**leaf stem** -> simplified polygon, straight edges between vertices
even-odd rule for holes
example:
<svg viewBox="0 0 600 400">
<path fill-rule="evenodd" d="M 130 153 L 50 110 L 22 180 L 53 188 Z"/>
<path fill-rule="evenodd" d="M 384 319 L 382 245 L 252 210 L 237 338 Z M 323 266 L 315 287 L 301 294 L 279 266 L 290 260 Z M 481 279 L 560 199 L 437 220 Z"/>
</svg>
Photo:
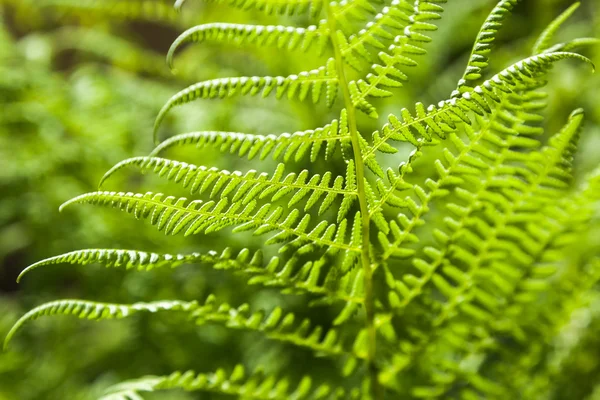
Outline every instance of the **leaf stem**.
<svg viewBox="0 0 600 400">
<path fill-rule="evenodd" d="M 376 336 L 373 287 L 373 271 L 375 266 L 371 264 L 369 249 L 370 249 L 370 220 L 365 187 L 365 168 L 360 148 L 356 119 L 356 111 L 349 92 L 347 79 L 345 75 L 344 62 L 340 51 L 340 47 L 337 36 L 336 21 L 328 1 L 326 0 L 326 11 L 330 34 L 339 82 L 347 112 L 347 117 L 356 170 L 358 196 L 361 219 L 361 262 L 364 273 L 366 326 L 368 337 L 368 350 L 366 362 L 370 381 L 370 390 L 371 398 L 377 400 L 383 399 L 383 391 L 378 381 L 378 373 L 376 365 Z"/>
</svg>

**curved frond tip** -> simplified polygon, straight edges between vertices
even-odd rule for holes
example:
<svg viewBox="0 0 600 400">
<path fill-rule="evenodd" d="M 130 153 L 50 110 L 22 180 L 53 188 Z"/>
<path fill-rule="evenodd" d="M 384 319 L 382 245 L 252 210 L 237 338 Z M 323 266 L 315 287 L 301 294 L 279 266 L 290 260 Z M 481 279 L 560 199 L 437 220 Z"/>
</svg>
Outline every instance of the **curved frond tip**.
<svg viewBox="0 0 600 400">
<path fill-rule="evenodd" d="M 37 319 L 43 316 L 62 315 L 73 315 L 83 319 L 93 320 L 116 319 L 124 318 L 139 312 L 153 312 L 173 310 L 189 311 L 198 307 L 198 303 L 194 301 L 190 302 L 176 301 L 159 301 L 147 303 L 119 304 L 104 303 L 73 299 L 65 299 L 46 303 L 31 310 L 20 318 L 11 329 L 7 335 L 4 342 L 4 348 L 6 349 L 9 343 L 15 335 L 26 323 Z"/>
<path fill-rule="evenodd" d="M 326 65 L 310 71 L 306 71 L 285 77 L 281 76 L 264 76 L 219 78 L 200 82 L 190 86 L 171 97 L 159 112 L 154 125 L 154 138 L 156 143 L 158 129 L 169 111 L 175 107 L 192 102 L 198 99 L 209 99 L 230 97 L 236 95 L 247 95 L 254 96 L 260 93 L 264 98 L 274 91 L 278 100 L 286 94 L 289 99 L 297 98 L 302 101 L 310 94 L 313 103 L 318 103 L 324 96 L 328 107 L 332 106 L 336 97 L 339 84 L 334 59 L 329 59 Z"/>
<path fill-rule="evenodd" d="M 341 112 L 339 122 L 336 118 L 330 123 L 322 127 L 298 132 L 264 135 L 259 135 L 231 132 L 210 131 L 190 132 L 171 137 L 162 142 L 151 152 L 150 156 L 156 156 L 161 152 L 175 146 L 194 145 L 199 148 L 211 148 L 226 153 L 236 154 L 241 157 L 245 156 L 250 160 L 257 158 L 264 161 L 271 154 L 273 159 L 280 159 L 286 162 L 290 160 L 300 161 L 307 156 L 314 163 L 321 155 L 327 160 L 331 158 L 337 150 L 349 145 L 350 137 L 347 122 L 347 115 L 345 109 Z"/>
<path fill-rule="evenodd" d="M 212 251 L 205 254 L 198 253 L 184 254 L 161 254 L 136 250 L 114 249 L 84 249 L 70 252 L 39 261 L 29 266 L 22 271 L 17 278 L 18 283 L 24 275 L 38 268 L 50 265 L 60 264 L 87 265 L 96 263 L 101 264 L 108 268 L 119 268 L 143 270 L 148 271 L 153 269 L 167 266 L 173 268 L 186 263 L 203 262 L 209 262 L 213 263 L 220 259 L 217 253 Z"/>
<path fill-rule="evenodd" d="M 200 43 L 206 41 L 227 42 L 237 45 L 252 44 L 260 46 L 269 46 L 278 49 L 294 50 L 299 49 L 303 51 L 309 50 L 316 43 L 316 52 L 321 54 L 328 40 L 328 33 L 325 27 L 321 28 L 313 25 L 306 28 L 276 25 L 256 25 L 225 23 L 209 23 L 190 28 L 184 32 L 176 39 L 168 50 L 167 59 L 168 66 L 172 69 L 174 54 L 184 44 L 193 42 Z"/>
</svg>

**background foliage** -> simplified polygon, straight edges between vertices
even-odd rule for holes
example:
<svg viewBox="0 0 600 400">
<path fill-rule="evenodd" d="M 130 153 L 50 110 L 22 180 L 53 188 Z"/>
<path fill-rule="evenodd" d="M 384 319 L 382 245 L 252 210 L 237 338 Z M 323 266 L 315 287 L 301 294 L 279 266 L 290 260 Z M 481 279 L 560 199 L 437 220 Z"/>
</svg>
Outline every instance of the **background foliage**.
<svg viewBox="0 0 600 400">
<path fill-rule="evenodd" d="M 152 147 L 151 127 L 158 110 L 173 93 L 198 80 L 224 76 L 275 74 L 287 75 L 297 71 L 300 64 L 319 65 L 318 56 L 282 56 L 263 50 L 248 52 L 233 47 L 224 51 L 212 45 L 190 46 L 176 61 L 177 74 L 171 74 L 164 61 L 167 48 L 180 32 L 195 24 L 214 20 L 272 24 L 272 16 L 240 13 L 224 6 L 190 1 L 185 13 L 178 15 L 171 9 L 171 2 L 155 0 L 144 12 L 133 14 L 106 1 L 0 0 L 0 338 L 18 317 L 33 306 L 55 298 L 82 298 L 115 302 L 145 301 L 162 298 L 204 299 L 211 292 L 235 305 L 249 300 L 253 307 L 269 309 L 284 302 L 291 311 L 300 304 L 291 296 L 283 296 L 276 291 L 256 291 L 240 277 L 190 266 L 171 271 L 153 271 L 142 274 L 63 266 L 40 271 L 36 277 L 16 285 L 15 278 L 24 267 L 40 259 L 83 247 L 128 247 L 167 252 L 198 251 L 238 244 L 224 234 L 198 238 L 169 238 L 107 209 L 74 208 L 60 215 L 56 209 L 63 201 L 80 193 L 94 190 L 101 175 L 117 162 L 128 157 L 147 154 Z M 96 324 L 65 318 L 40 320 L 16 337 L 10 351 L 0 354 L 0 399 L 95 399 L 107 385 L 145 374 L 166 374 L 178 369 L 210 370 L 242 360 L 249 365 L 259 365 L 272 372 L 285 370 L 299 376 L 308 371 L 329 374 L 327 361 L 309 364 L 307 355 L 299 351 L 282 353 L 280 346 L 256 340 L 256 335 L 234 335 L 217 327 L 200 329 L 179 323 L 174 316 L 142 318 Z M 391 100 L 380 100 L 382 115 L 418 100 L 426 104 L 448 96 L 461 72 L 480 24 L 496 1 L 482 0 L 451 0 L 418 75 Z M 182 107 L 167 119 L 163 135 L 205 128 L 256 133 L 287 132 L 318 126 L 330 114 L 324 109 L 315 111 L 307 104 L 285 102 L 275 107 L 272 99 L 242 99 L 200 103 Z M 554 399 L 597 399 L 600 392 L 600 310 L 600 294 L 592 290 L 585 309 L 579 310 L 558 337 L 555 349 L 561 368 L 547 395 Z M 575 167 L 580 177 L 597 166 L 600 146 L 600 78 L 577 63 L 561 63 L 552 74 L 546 124 L 549 133 L 558 131 L 573 108 L 582 107 L 586 110 L 586 123 Z M 519 5 L 503 30 L 493 63 L 496 70 L 527 54 L 538 32 L 572 2 L 561 0 L 531 0 Z M 581 36 L 600 36 L 600 9 L 591 1 L 586 1 L 560 33 L 558 40 Z M 215 154 L 202 154 L 202 164 L 244 170 L 243 160 Z M 142 180 L 122 173 L 118 179 L 129 180 L 128 187 L 167 187 L 149 176 Z M 169 398 L 215 398 L 208 395 L 180 393 Z M 181 151 L 178 160 L 194 161 L 194 150 Z M 596 48 L 584 51 L 600 66 L 600 51 Z M 375 129 L 376 123 L 365 118 L 360 124 Z M 316 308 L 310 318 L 327 320 Z"/>
</svg>

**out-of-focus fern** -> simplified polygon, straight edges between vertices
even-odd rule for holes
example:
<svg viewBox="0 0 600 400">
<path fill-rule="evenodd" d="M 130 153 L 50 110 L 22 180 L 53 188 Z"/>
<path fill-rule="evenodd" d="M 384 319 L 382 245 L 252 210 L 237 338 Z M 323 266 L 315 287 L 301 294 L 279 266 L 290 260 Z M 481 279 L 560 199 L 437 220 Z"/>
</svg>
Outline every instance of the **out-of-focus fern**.
<svg viewBox="0 0 600 400">
<path fill-rule="evenodd" d="M 484 21 L 462 75 L 449 97 L 429 106 L 419 102 L 386 117 L 388 122 L 371 134 L 359 131 L 358 112 L 377 119 L 376 98 L 393 96 L 395 89 L 404 85 L 426 52 L 446 0 L 395 0 L 388 4 L 360 0 L 325 3 L 319 0 L 231 0 L 226 5 L 270 14 L 309 15 L 315 23 L 306 27 L 212 23 L 190 28 L 175 41 L 167 57 L 170 65 L 177 50 L 186 43 L 207 41 L 325 54 L 323 65 L 285 76 L 249 76 L 211 79 L 193 84 L 171 97 L 159 113 L 154 126 L 155 137 L 165 118 L 174 108 L 197 100 L 258 95 L 304 101 L 331 108 L 339 106 L 334 120 L 319 128 L 280 135 L 206 131 L 186 133 L 167 139 L 150 155 L 123 160 L 104 175 L 101 186 L 128 166 L 153 173 L 190 192 L 191 199 L 160 193 L 99 190 L 70 199 L 60 209 L 89 204 L 115 208 L 155 226 L 168 235 L 208 235 L 224 230 L 232 235 L 245 232 L 264 237 L 264 250 L 252 248 L 174 255 L 119 249 L 87 249 L 53 257 L 30 266 L 25 272 L 57 263 L 103 264 L 109 267 L 143 270 L 197 263 L 246 275 L 249 283 L 276 287 L 283 293 L 308 294 L 307 305 L 325 304 L 337 310 L 337 316 L 323 326 L 276 308 L 268 314 L 245 305 L 234 307 L 211 296 L 203 303 L 176 299 L 148 303 L 114 304 L 64 299 L 39 306 L 22 317 L 7 336 L 5 344 L 29 321 L 45 315 L 69 314 L 88 319 L 125 318 L 141 312 L 185 313 L 195 324 L 220 324 L 230 329 L 257 331 L 268 339 L 311 350 L 315 356 L 331 358 L 340 378 L 313 386 L 310 376 L 292 384 L 288 377 L 263 376 L 259 370 L 246 377 L 240 364 L 230 374 L 221 369 L 213 373 L 178 372 L 127 382 L 108 389 L 105 399 L 139 398 L 142 393 L 174 388 L 214 392 L 258 399 L 509 398 L 544 398 L 545 384 L 558 373 L 555 360 L 547 359 L 551 341 L 586 302 L 600 276 L 597 231 L 600 187 L 598 169 L 582 182 L 574 182 L 573 159 L 581 133 L 584 110 L 574 110 L 561 130 L 544 139 L 542 125 L 547 73 L 560 60 L 571 59 L 591 64 L 589 59 L 572 51 L 576 46 L 595 43 L 585 38 L 553 45 L 553 35 L 575 7 L 560 15 L 540 36 L 531 55 L 493 74 L 488 71 L 492 43 L 518 0 L 501 0 Z M 232 171 L 159 157 L 172 147 L 191 145 L 264 162 L 269 156 L 282 162 L 272 172 Z M 325 173 L 283 172 L 301 160 L 328 161 Z M 405 160 L 392 158 L 404 146 L 415 148 Z"/>
<path fill-rule="evenodd" d="M 29 2 L 0 3 L 0 187 L 0 306 L 3 316 L 0 331 L 7 332 L 9 320 L 26 310 L 35 296 L 48 299 L 37 282 L 16 286 L 13 281 L 23 265 L 40 259 L 40 254 L 59 253 L 73 249 L 69 235 L 79 236 L 80 244 L 113 246 L 117 236 L 134 238 L 135 227 L 124 228 L 116 237 L 112 233 L 118 225 L 118 215 L 88 219 L 95 228 L 77 224 L 87 213 L 73 212 L 69 216 L 57 214 L 52 210 L 73 193 L 91 190 L 97 175 L 121 159 L 148 149 L 152 137 L 139 137 L 137 133 L 151 129 L 153 116 L 165 98 L 179 86 L 191 83 L 192 72 L 182 68 L 178 76 L 173 77 L 160 54 L 128 36 L 118 39 L 129 22 L 88 13 L 88 19 L 84 24 L 74 19 L 62 18 L 62 14 Z M 83 331 L 80 325 L 66 323 L 48 335 L 41 331 L 20 336 L 10 351 L 0 357 L 0 398 L 31 400 L 42 398 L 50 400 L 65 398 L 92 399 L 106 383 L 95 377 L 94 366 L 114 350 L 126 348 L 135 353 L 135 346 L 123 345 L 136 336 L 130 334 L 136 321 L 131 320 L 113 327 L 106 325 L 99 330 Z M 53 274 L 45 283 L 46 287 L 69 286 L 72 298 L 87 292 L 92 298 L 98 280 L 89 278 L 89 271 L 72 269 L 63 274 Z M 36 348 L 43 340 L 46 344 L 65 336 L 78 337 L 58 351 L 40 354 Z M 150 242 L 156 251 L 165 251 L 165 242 L 176 243 L 157 232 L 137 241 L 137 246 L 146 247 Z M 111 338 L 88 351 L 85 357 L 73 358 L 72 346 L 107 336 Z M 112 360 L 105 364 L 104 370 L 127 369 L 139 371 L 133 364 L 125 365 Z M 31 388 L 19 376 L 27 368 L 26 374 L 39 383 Z M 215 119 L 224 114 L 224 108 L 216 103 L 210 109 Z M 120 281 L 119 277 L 107 275 L 107 284 L 117 292 L 120 286 L 108 283 Z M 150 275 L 137 275 L 128 285 L 127 291 Z M 213 63 L 203 63 L 205 72 L 215 67 Z M 114 46 L 112 53 L 102 45 L 106 42 Z M 58 240 L 46 240 L 50 231 Z M 28 20 L 19 20 L 21 13 L 27 14 Z M 155 60 L 152 65 L 145 65 L 148 59 Z M 90 376 L 98 381 L 90 386 Z M 157 366 L 165 359 L 155 358 Z M 114 147 L 109 153 L 102 149 Z M 143 91 L 147 96 L 136 96 Z"/>
<path fill-rule="evenodd" d="M 39 8 L 44 12 L 56 12 L 66 14 L 75 17 L 85 18 L 91 14 L 96 18 L 100 15 L 112 18 L 116 18 L 130 20 L 140 19 L 141 20 L 170 21 L 174 22 L 177 18 L 177 13 L 172 7 L 170 2 L 159 0 L 108 0 L 104 1 L 88 0 L 77 1 L 73 0 L 43 0 L 39 1 L 27 0 L 2 0 L 0 4 L 4 3 L 10 5 L 16 6 L 22 10 L 30 10 L 33 8 Z"/>
</svg>

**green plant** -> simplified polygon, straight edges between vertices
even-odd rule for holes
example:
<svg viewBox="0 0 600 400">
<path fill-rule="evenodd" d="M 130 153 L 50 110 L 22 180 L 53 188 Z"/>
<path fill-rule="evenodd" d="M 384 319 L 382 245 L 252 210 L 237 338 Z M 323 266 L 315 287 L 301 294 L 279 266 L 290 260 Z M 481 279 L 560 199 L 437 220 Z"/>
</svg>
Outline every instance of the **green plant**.
<svg viewBox="0 0 600 400">
<path fill-rule="evenodd" d="M 342 378 L 313 385 L 308 375 L 292 387 L 287 378 L 255 372 L 246 377 L 242 365 L 208 374 L 181 373 L 129 382 L 109 388 L 106 399 L 137 398 L 139 392 L 173 388 L 209 391 L 259 399 L 384 398 L 386 391 L 395 398 L 501 398 L 545 396 L 549 379 L 559 372 L 550 351 L 552 338 L 569 321 L 572 311 L 584 305 L 600 274 L 597 234 L 600 170 L 573 184 L 572 163 L 583 117 L 582 109 L 574 111 L 563 129 L 545 141 L 541 124 L 546 74 L 557 61 L 570 58 L 592 63 L 573 48 L 597 42 L 587 38 L 551 45 L 553 34 L 577 6 L 570 7 L 542 33 L 531 54 L 486 80 L 488 57 L 496 34 L 517 0 L 501 0 L 483 25 L 455 91 L 437 105 L 416 104 L 413 111 L 403 109 L 369 137 L 358 132 L 359 113 L 378 119 L 377 101 L 405 83 L 417 57 L 423 55 L 445 1 L 396 0 L 381 9 L 364 0 L 328 4 L 317 1 L 230 1 L 229 5 L 273 13 L 324 15 L 324 20 L 308 28 L 208 23 L 188 30 L 175 41 L 168 55 L 169 64 L 178 48 L 187 42 L 216 41 L 331 54 L 320 67 L 286 77 L 219 78 L 195 84 L 173 96 L 158 114 L 154 134 L 172 108 L 198 99 L 263 94 L 341 106 L 339 117 L 321 128 L 277 136 L 208 131 L 182 134 L 163 141 L 150 156 L 127 159 L 107 172 L 100 185 L 127 166 L 149 171 L 191 190 L 194 200 L 161 194 L 99 191 L 78 196 L 60 208 L 83 202 L 114 207 L 148 221 L 167 234 L 208 234 L 230 228 L 232 234 L 270 235 L 263 248 L 229 248 L 210 253 L 162 254 L 113 249 L 81 250 L 40 261 L 23 272 L 56 263 L 91 264 L 143 270 L 197 263 L 248 275 L 249 283 L 278 288 L 284 293 L 303 294 L 307 305 L 328 306 L 338 315 L 322 327 L 306 319 L 296 323 L 294 316 L 278 307 L 265 314 L 245 306 L 233 307 L 211 295 L 205 302 L 175 300 L 129 304 L 112 304 L 78 300 L 61 300 L 38 306 L 20 319 L 6 338 L 7 342 L 25 323 L 44 315 L 73 314 L 86 319 L 124 318 L 138 313 L 162 311 L 185 314 L 196 324 L 221 324 L 232 329 L 258 331 L 271 339 L 306 348 L 334 360 Z M 280 161 L 272 173 L 234 172 L 157 157 L 163 152 L 181 145 L 194 145 L 264 161 L 270 156 Z M 402 163 L 388 155 L 398 153 L 392 142 L 415 148 Z M 314 167 L 286 175 L 285 171 L 308 159 Z M 360 20 L 370 21 L 360 31 Z"/>
</svg>

